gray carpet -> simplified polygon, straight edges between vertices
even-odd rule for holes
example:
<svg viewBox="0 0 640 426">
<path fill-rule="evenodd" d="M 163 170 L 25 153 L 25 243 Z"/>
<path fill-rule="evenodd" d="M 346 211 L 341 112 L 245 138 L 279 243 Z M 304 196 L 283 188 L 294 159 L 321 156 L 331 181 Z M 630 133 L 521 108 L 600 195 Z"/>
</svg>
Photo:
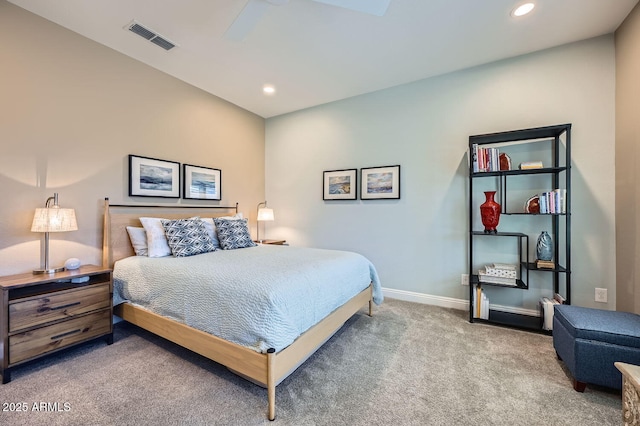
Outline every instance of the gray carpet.
<svg viewBox="0 0 640 426">
<path fill-rule="evenodd" d="M 574 391 L 562 363 L 556 359 L 551 337 L 522 331 L 468 322 L 466 312 L 387 299 L 370 318 L 363 314 L 353 318 L 307 362 L 276 388 L 277 420 L 273 423 L 266 420 L 267 391 L 238 377 L 221 366 L 126 323 L 116 325 L 114 345 L 109 346 L 99 340 L 66 350 L 15 369 L 10 383 L 0 386 L 0 403 L 26 403 L 27 412 L 0 411 L 0 424 L 15 425 L 152 425 L 262 425 L 613 425 L 621 423 L 621 402 L 619 392 L 590 387 L 582 394 Z"/>
</svg>

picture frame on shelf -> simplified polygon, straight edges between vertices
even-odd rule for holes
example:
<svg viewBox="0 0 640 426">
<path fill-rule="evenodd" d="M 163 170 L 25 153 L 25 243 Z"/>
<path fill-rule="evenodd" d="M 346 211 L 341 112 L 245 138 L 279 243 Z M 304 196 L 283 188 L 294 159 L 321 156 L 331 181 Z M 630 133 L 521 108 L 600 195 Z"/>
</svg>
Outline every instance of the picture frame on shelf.
<svg viewBox="0 0 640 426">
<path fill-rule="evenodd" d="M 214 200 L 221 200 L 221 192 L 222 186 L 220 169 L 184 164 L 183 167 L 183 199 Z"/>
<path fill-rule="evenodd" d="M 357 178 L 357 169 L 345 169 L 341 170 L 323 171 L 323 200 L 357 200 L 357 189 L 358 185 Z"/>
<path fill-rule="evenodd" d="M 361 185 L 360 198 L 363 200 L 389 199 L 400 199 L 400 165 L 376 167 L 361 168 Z"/>
<path fill-rule="evenodd" d="M 134 155 L 129 155 L 129 196 L 140 196 L 170 198 L 180 198 L 180 163 L 176 162 Z"/>
</svg>

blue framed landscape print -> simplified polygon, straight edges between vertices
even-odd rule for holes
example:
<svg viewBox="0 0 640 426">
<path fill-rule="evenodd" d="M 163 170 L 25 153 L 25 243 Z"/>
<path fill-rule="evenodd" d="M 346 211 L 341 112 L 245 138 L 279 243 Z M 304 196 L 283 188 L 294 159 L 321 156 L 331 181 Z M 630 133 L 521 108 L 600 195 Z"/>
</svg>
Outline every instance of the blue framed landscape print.
<svg viewBox="0 0 640 426">
<path fill-rule="evenodd" d="M 385 199 L 400 199 L 400 164 L 393 166 L 361 168 L 361 188 L 360 197 L 362 200 Z"/>
<path fill-rule="evenodd" d="M 221 200 L 221 170 L 217 169 L 184 164 L 184 183 L 183 198 L 188 199 L 215 200 Z"/>
<path fill-rule="evenodd" d="M 357 169 L 346 169 L 344 170 L 335 170 L 323 172 L 323 200 L 355 200 L 357 197 Z"/>
<path fill-rule="evenodd" d="M 133 155 L 129 155 L 129 196 L 142 196 L 172 198 L 180 198 L 180 163 Z"/>
</svg>

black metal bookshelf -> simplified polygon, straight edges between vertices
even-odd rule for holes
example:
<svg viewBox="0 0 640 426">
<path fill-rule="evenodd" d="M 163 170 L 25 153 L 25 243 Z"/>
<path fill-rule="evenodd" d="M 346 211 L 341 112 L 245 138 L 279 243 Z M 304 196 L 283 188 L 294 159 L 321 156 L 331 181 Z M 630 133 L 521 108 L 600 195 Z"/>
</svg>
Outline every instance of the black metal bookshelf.
<svg viewBox="0 0 640 426">
<path fill-rule="evenodd" d="M 557 293 L 564 297 L 566 305 L 571 303 L 571 151 L 571 123 L 551 126 L 471 136 L 469 138 L 469 249 L 469 321 L 511 326 L 531 330 L 541 331 L 541 318 L 517 313 L 489 309 L 488 319 L 482 319 L 475 316 L 474 302 L 477 286 L 482 287 L 511 288 L 517 290 L 529 290 L 530 272 L 534 271 L 548 274 L 550 283 L 548 292 L 551 297 Z M 496 233 L 486 233 L 474 207 L 473 201 L 482 195 L 474 192 L 474 181 L 493 177 L 497 182 L 498 201 L 501 206 L 501 215 L 526 217 L 538 216 L 547 218 L 550 224 L 554 252 L 556 260 L 553 268 L 538 268 L 529 249 L 529 237 L 537 237 L 520 232 L 516 229 L 511 229 L 507 232 L 502 228 Z M 500 151 L 508 153 L 510 143 L 535 143 L 540 141 L 549 141 L 551 164 L 547 167 L 521 170 L 517 169 L 493 171 L 474 171 L 474 162 L 472 156 L 475 147 L 500 146 Z M 518 277 L 514 285 L 509 285 L 480 282 L 477 270 L 479 266 L 474 263 L 478 238 L 518 238 L 518 246 L 516 255 L 519 260 Z M 548 175 L 552 189 L 566 189 L 565 201 L 566 205 L 565 211 L 561 213 L 527 213 L 522 210 L 518 211 L 509 204 L 509 181 L 513 176 Z M 560 290 L 561 274 L 564 279 L 564 295 Z M 559 188 L 562 181 L 565 187 Z M 558 262 L 561 257 L 563 262 Z"/>
</svg>

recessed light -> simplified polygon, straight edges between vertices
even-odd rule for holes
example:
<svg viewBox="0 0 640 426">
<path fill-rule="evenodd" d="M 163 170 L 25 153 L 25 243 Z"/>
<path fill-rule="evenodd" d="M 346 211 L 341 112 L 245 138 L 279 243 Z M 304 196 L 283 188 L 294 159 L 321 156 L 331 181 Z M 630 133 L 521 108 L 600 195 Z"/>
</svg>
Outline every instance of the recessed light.
<svg viewBox="0 0 640 426">
<path fill-rule="evenodd" d="M 263 93 L 266 95 L 274 95 L 276 91 L 275 86 L 274 86 L 270 84 L 265 84 L 263 87 Z"/>
<path fill-rule="evenodd" d="M 535 5 L 534 3 L 530 2 L 519 5 L 511 12 L 512 16 L 517 17 L 523 16 L 529 13 L 534 9 Z"/>
</svg>

